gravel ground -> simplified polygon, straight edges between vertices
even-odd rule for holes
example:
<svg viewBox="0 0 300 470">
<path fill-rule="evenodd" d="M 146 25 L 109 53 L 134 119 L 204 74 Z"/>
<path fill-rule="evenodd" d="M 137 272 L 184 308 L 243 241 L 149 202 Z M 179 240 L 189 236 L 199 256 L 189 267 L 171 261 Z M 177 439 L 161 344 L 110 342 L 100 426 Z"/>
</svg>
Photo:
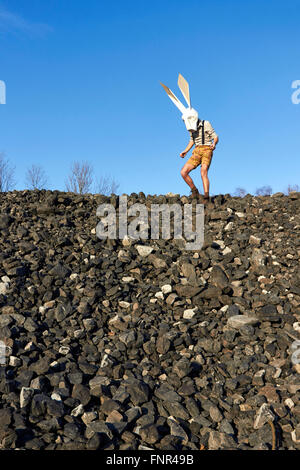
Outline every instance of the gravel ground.
<svg viewBox="0 0 300 470">
<path fill-rule="evenodd" d="M 0 448 L 5 449 L 195 450 L 204 449 L 300 449 L 300 363 L 300 341 L 300 286 L 299 258 L 300 250 L 300 193 L 256 197 L 249 195 L 243 198 L 219 194 L 205 210 L 205 242 L 200 250 L 185 250 L 184 240 L 116 239 L 101 240 L 96 236 L 97 208 L 102 202 L 110 203 L 118 212 L 119 196 L 85 195 L 43 190 L 0 193 L 0 344 L 6 353 L 1 366 L 0 399 Z M 182 207 L 191 201 L 189 197 L 169 194 L 148 196 L 133 193 L 128 195 L 128 206 L 137 203 L 149 204 L 176 203 Z"/>
</svg>

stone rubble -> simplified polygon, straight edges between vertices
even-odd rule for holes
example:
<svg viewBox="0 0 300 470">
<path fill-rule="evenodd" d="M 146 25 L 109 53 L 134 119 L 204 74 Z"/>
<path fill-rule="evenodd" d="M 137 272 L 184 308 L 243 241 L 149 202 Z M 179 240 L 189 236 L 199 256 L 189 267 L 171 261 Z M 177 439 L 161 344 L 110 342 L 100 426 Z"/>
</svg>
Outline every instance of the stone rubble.
<svg viewBox="0 0 300 470">
<path fill-rule="evenodd" d="M 0 449 L 62 450 L 83 449 L 137 450 L 141 449 L 184 450 L 214 449 L 267 450 L 272 448 L 272 431 L 269 420 L 275 425 L 277 449 L 300 449 L 300 365 L 292 361 L 300 350 L 300 263 L 300 193 L 238 198 L 227 194 L 214 196 L 210 207 L 205 208 L 205 240 L 201 250 L 185 250 L 184 239 L 99 239 L 95 231 L 98 223 L 97 208 L 101 203 L 110 203 L 118 210 L 119 196 L 78 195 L 56 191 L 26 191 L 0 192 L 0 340 L 5 346 L 5 364 L 0 363 Z M 182 207 L 192 199 L 171 193 L 156 196 L 133 193 L 128 196 L 128 205 L 141 202 L 149 209 L 151 204 L 177 203 Z"/>
</svg>

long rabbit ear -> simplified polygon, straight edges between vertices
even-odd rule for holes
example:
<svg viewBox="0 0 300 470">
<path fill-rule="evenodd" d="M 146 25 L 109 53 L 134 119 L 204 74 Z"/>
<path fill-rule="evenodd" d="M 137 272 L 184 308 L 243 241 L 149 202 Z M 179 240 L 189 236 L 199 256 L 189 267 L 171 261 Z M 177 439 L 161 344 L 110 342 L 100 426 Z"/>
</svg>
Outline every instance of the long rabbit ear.
<svg viewBox="0 0 300 470">
<path fill-rule="evenodd" d="M 190 95 L 189 91 L 189 87 L 188 83 L 181 74 L 179 74 L 178 81 L 178 85 L 189 107 L 191 107 Z"/>
<path fill-rule="evenodd" d="M 169 88 L 162 83 L 160 82 L 161 86 L 162 85 L 169 97 L 181 112 L 184 113 L 186 109 L 185 107 L 173 93 Z"/>
</svg>

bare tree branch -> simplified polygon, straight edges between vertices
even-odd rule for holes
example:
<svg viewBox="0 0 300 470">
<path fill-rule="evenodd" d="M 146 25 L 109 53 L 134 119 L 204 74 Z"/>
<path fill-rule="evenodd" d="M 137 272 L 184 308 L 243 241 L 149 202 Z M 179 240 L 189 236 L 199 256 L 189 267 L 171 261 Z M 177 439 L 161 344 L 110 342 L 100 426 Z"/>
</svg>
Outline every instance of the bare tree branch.
<svg viewBox="0 0 300 470">
<path fill-rule="evenodd" d="M 29 189 L 44 189 L 46 184 L 47 184 L 47 179 L 45 175 L 44 171 L 41 166 L 35 165 L 34 164 L 29 168 L 28 169 L 26 175 L 26 185 L 28 185 Z"/>
<path fill-rule="evenodd" d="M 4 153 L 0 153 L 0 192 L 6 192 L 12 190 L 12 189 L 16 182 L 14 177 L 15 171 L 15 167 L 10 167 L 8 159 L 6 159 Z"/>
<path fill-rule="evenodd" d="M 255 195 L 260 196 L 268 196 L 272 194 L 272 187 L 268 185 L 261 187 L 256 189 Z"/>
<path fill-rule="evenodd" d="M 108 196 L 112 194 L 115 194 L 119 187 L 119 183 L 116 182 L 111 176 L 107 177 L 108 176 L 103 176 L 96 182 L 95 189 L 95 193 L 96 193 Z"/>
<path fill-rule="evenodd" d="M 247 193 L 245 189 L 240 187 L 239 187 L 235 189 L 234 196 L 239 197 L 245 197 L 245 196 Z"/>
<path fill-rule="evenodd" d="M 93 182 L 93 169 L 91 165 L 87 162 L 79 162 L 77 161 L 72 164 L 71 168 L 71 172 L 66 181 L 66 188 L 68 192 L 73 192 L 79 194 L 84 194 L 90 192 L 91 186 Z"/>
<path fill-rule="evenodd" d="M 300 188 L 298 184 L 292 185 L 289 184 L 285 192 L 285 194 L 289 195 L 290 193 L 294 191 L 299 192 L 300 192 Z"/>
</svg>

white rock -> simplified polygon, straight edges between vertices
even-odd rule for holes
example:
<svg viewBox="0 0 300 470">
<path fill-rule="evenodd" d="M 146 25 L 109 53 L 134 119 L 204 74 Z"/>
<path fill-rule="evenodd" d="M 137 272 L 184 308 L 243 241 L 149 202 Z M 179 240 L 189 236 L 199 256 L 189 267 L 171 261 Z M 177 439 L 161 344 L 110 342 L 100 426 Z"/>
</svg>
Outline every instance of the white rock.
<svg viewBox="0 0 300 470">
<path fill-rule="evenodd" d="M 21 365 L 22 364 L 22 360 L 19 358 L 14 356 L 10 356 L 9 361 L 9 365 L 13 367 L 17 367 Z"/>
<path fill-rule="evenodd" d="M 24 348 L 25 351 L 34 351 L 36 349 L 34 343 L 32 342 L 30 342 L 26 344 Z"/>
<path fill-rule="evenodd" d="M 188 309 L 184 311 L 183 318 L 186 319 L 191 319 L 195 316 L 198 309 L 198 307 L 193 308 L 195 309 Z"/>
<path fill-rule="evenodd" d="M 10 278 L 9 277 L 5 275 L 6 276 L 2 276 L 1 279 L 4 283 L 10 283 Z"/>
<path fill-rule="evenodd" d="M 103 358 L 100 364 L 100 368 L 103 368 L 108 366 L 112 366 L 113 364 L 113 362 L 108 355 L 109 354 L 104 354 Z"/>
<path fill-rule="evenodd" d="M 288 398 L 284 401 L 284 402 L 287 407 L 291 409 L 295 406 L 295 405 L 292 399 Z"/>
<path fill-rule="evenodd" d="M 128 276 L 124 276 L 122 279 L 122 281 L 127 283 L 128 282 L 132 282 L 136 279 L 134 277 Z"/>
<path fill-rule="evenodd" d="M 258 323 L 258 319 L 256 317 L 245 315 L 241 314 L 243 315 L 234 315 L 228 318 L 227 324 L 233 328 L 238 329 L 245 325 L 254 325 Z"/>
<path fill-rule="evenodd" d="M 282 372 L 282 369 L 280 368 L 276 368 L 276 370 L 273 376 L 274 380 L 275 379 L 279 378 Z"/>
<path fill-rule="evenodd" d="M 55 368 L 60 364 L 56 361 L 52 361 L 54 362 L 50 363 L 50 367 L 53 368 Z"/>
<path fill-rule="evenodd" d="M 233 222 L 229 222 L 225 227 L 224 229 L 225 231 L 229 231 L 232 230 L 233 226 Z"/>
<path fill-rule="evenodd" d="M 3 283 L 0 283 L 0 294 L 6 295 L 7 292 L 9 288 L 9 283 L 5 282 L 1 282 Z"/>
<path fill-rule="evenodd" d="M 67 355 L 70 351 L 70 347 L 66 346 L 61 346 L 59 349 L 59 353 L 63 355 Z"/>
<path fill-rule="evenodd" d="M 159 379 L 165 381 L 163 380 L 167 380 L 167 375 L 165 374 L 160 374 L 162 375 L 158 376 Z"/>
<path fill-rule="evenodd" d="M 265 374 L 265 369 L 261 369 L 257 371 L 254 375 L 255 378 L 260 378 L 264 376 Z"/>
<path fill-rule="evenodd" d="M 159 291 L 160 292 L 155 293 L 155 297 L 159 299 L 164 299 L 164 297 L 163 292 Z"/>
<path fill-rule="evenodd" d="M 293 442 L 297 443 L 298 444 L 300 443 L 300 439 L 297 439 L 297 434 L 295 430 L 294 429 L 291 433 L 291 435 Z"/>
<path fill-rule="evenodd" d="M 293 329 L 299 332 L 300 332 L 300 322 L 297 322 L 293 323 Z"/>
<path fill-rule="evenodd" d="M 79 405 L 71 411 L 71 416 L 77 417 L 81 416 L 84 412 L 84 406 L 81 404 Z"/>
<path fill-rule="evenodd" d="M 120 307 L 122 308 L 126 308 L 125 309 L 129 308 L 131 304 L 128 302 L 124 301 L 120 301 L 118 302 Z"/>
<path fill-rule="evenodd" d="M 254 429 L 259 429 L 263 427 L 266 423 L 270 421 L 273 422 L 275 418 L 275 416 L 267 403 L 264 403 L 260 408 L 255 418 L 254 425 Z"/>
<path fill-rule="evenodd" d="M 172 292 L 172 286 L 168 284 L 164 285 L 161 288 L 161 289 L 163 293 L 163 294 L 167 294 Z"/>
<path fill-rule="evenodd" d="M 58 393 L 54 392 L 51 394 L 51 399 L 57 401 L 62 401 L 62 399 L 60 395 Z"/>
<path fill-rule="evenodd" d="M 223 255 L 225 255 L 229 253 L 231 253 L 232 250 L 228 247 L 225 247 L 225 248 L 222 252 Z"/>
<path fill-rule="evenodd" d="M 23 408 L 27 406 L 31 401 L 31 399 L 34 393 L 34 389 L 29 387 L 22 387 L 20 394 L 20 408 Z"/>
<path fill-rule="evenodd" d="M 146 257 L 147 256 L 152 252 L 154 248 L 150 246 L 142 245 L 135 245 L 135 247 L 137 250 L 140 256 Z"/>
<path fill-rule="evenodd" d="M 229 306 L 228 305 L 224 305 L 224 306 L 220 308 L 220 312 L 221 311 L 225 313 L 228 309 Z"/>
</svg>

